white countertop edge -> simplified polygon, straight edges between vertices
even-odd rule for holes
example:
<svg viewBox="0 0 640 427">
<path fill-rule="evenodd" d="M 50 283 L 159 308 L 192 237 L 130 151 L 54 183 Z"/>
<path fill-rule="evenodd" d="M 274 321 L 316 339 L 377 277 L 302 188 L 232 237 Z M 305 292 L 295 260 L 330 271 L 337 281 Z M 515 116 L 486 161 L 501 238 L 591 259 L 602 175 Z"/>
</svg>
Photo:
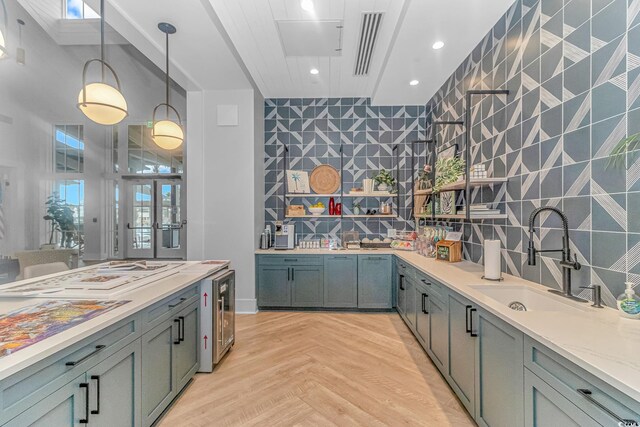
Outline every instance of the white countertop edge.
<svg viewBox="0 0 640 427">
<path fill-rule="evenodd" d="M 210 270 L 200 272 L 178 271 L 174 274 L 163 278 L 154 283 L 149 284 L 110 300 L 129 300 L 130 302 L 123 305 L 22 349 L 10 355 L 0 358 L 0 381 L 5 379 L 54 354 L 67 348 L 116 323 L 141 311 L 157 302 L 174 294 L 215 273 L 229 266 L 230 262 L 225 260 L 225 263 L 216 266 Z M 33 298 L 34 304 L 57 298 Z M 185 269 L 196 264 L 186 265 Z M 77 300 L 89 298 L 73 298 Z"/>
<path fill-rule="evenodd" d="M 512 285 L 525 286 L 545 291 L 550 288 L 507 274 L 503 274 L 504 282 L 492 282 L 481 279 L 483 266 L 467 261 L 451 264 L 422 256 L 415 252 L 388 249 L 366 250 L 338 250 L 316 249 L 278 250 L 256 250 L 257 255 L 279 254 L 308 255 L 386 255 L 390 254 L 395 255 L 415 268 L 436 279 L 451 289 L 512 326 L 631 398 L 640 402 L 640 321 L 620 317 L 616 309 L 609 308 L 601 309 L 593 308 L 588 304 L 575 302 L 556 297 L 568 305 L 583 309 L 586 316 L 578 316 L 570 312 L 532 312 L 522 315 L 497 302 L 474 289 L 469 285 L 482 285 L 499 287 Z M 583 341 L 584 347 L 570 341 Z M 547 325 L 551 320 L 555 325 Z"/>
</svg>

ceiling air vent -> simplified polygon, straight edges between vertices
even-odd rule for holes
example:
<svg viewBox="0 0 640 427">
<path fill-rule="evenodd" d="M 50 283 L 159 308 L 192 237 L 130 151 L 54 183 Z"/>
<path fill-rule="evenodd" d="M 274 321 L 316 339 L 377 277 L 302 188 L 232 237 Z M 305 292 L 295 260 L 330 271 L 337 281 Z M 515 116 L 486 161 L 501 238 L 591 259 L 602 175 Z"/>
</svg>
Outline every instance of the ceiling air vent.
<svg viewBox="0 0 640 427">
<path fill-rule="evenodd" d="M 359 40 L 354 74 L 357 76 L 363 76 L 368 75 L 373 53 L 379 32 L 383 15 L 383 13 L 376 12 L 374 13 L 364 13 L 362 16 Z"/>
</svg>

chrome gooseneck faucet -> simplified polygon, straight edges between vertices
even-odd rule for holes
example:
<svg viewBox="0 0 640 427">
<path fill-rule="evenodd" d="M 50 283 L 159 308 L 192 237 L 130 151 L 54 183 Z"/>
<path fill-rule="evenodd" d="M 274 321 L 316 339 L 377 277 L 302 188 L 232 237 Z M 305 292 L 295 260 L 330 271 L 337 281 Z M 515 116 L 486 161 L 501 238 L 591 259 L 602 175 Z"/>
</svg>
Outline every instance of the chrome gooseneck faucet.
<svg viewBox="0 0 640 427">
<path fill-rule="evenodd" d="M 572 259 L 571 255 L 567 217 L 562 211 L 554 207 L 548 206 L 535 209 L 531 214 L 529 221 L 528 265 L 536 266 L 536 253 L 553 252 L 562 252 L 562 259 L 559 263 L 562 269 L 563 276 L 562 290 L 551 289 L 548 291 L 581 302 L 587 302 L 587 301 L 572 294 L 571 283 L 571 270 L 580 270 L 581 266 L 577 259 L 577 255 Z M 536 218 L 542 211 L 550 211 L 555 213 L 561 218 L 563 227 L 563 245 L 562 249 L 553 249 L 539 250 L 535 249 L 533 237 L 535 231 L 534 224 Z"/>
</svg>

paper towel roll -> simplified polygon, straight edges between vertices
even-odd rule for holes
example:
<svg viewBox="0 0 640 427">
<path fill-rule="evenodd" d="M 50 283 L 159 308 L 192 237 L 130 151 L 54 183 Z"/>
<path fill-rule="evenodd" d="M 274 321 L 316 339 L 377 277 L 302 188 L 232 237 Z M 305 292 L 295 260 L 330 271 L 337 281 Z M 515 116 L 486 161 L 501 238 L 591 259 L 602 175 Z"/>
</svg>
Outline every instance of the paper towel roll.
<svg viewBox="0 0 640 427">
<path fill-rule="evenodd" d="M 484 240 L 484 278 L 491 280 L 499 280 L 501 277 L 501 245 L 499 240 L 488 240 Z"/>
</svg>

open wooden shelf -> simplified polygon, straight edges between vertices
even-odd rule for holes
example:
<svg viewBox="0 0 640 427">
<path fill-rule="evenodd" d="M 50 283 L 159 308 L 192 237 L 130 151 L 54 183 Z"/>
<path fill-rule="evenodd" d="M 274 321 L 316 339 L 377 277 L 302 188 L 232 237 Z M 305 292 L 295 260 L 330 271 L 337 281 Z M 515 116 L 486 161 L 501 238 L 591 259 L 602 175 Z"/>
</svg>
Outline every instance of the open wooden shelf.
<svg viewBox="0 0 640 427">
<path fill-rule="evenodd" d="M 507 214 L 494 214 L 492 215 L 471 215 L 471 220 L 488 220 L 507 219 Z M 435 215 L 435 219 L 462 219 L 462 220 L 466 219 L 466 214 L 457 214 L 453 215 L 449 214 L 441 214 L 439 215 Z M 429 214 L 418 214 L 414 216 L 417 219 L 431 219 L 433 215 Z"/>
<path fill-rule="evenodd" d="M 508 178 L 504 177 L 494 178 L 473 179 L 470 183 L 471 187 L 476 187 L 489 186 L 503 183 L 507 182 Z M 460 181 L 443 186 L 440 192 L 452 191 L 457 190 L 461 190 L 466 188 L 466 181 Z M 428 195 L 433 193 L 433 189 L 429 189 L 425 190 L 416 190 L 414 195 Z"/>
<path fill-rule="evenodd" d="M 317 194 L 295 193 L 287 193 L 284 197 L 291 198 L 325 198 L 330 197 L 341 198 L 339 197 L 348 198 L 376 198 L 395 197 L 398 195 L 394 193 L 383 192 L 378 193 L 371 193 L 367 194 L 361 193 L 346 193 L 341 195 L 340 193 L 334 194 Z"/>
<path fill-rule="evenodd" d="M 356 215 L 351 214 L 339 215 L 328 215 L 324 214 L 322 215 L 285 215 L 285 218 L 333 218 L 337 219 L 344 218 L 397 218 L 397 214 L 382 214 L 368 215 L 364 214 Z"/>
</svg>

